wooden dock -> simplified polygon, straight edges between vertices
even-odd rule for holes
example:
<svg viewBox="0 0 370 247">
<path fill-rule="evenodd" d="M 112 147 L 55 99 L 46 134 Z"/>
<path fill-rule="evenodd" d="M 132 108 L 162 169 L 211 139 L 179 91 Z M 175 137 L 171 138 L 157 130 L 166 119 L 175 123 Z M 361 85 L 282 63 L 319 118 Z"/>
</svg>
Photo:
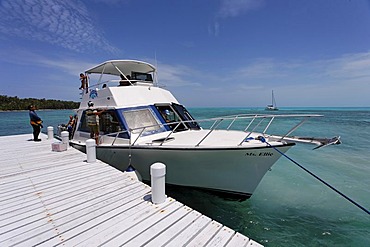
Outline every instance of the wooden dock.
<svg viewBox="0 0 370 247">
<path fill-rule="evenodd" d="M 163 204 L 155 205 L 151 203 L 151 188 L 144 184 L 100 161 L 93 163 L 86 163 L 86 155 L 72 148 L 62 152 L 51 152 L 51 144 L 46 135 L 41 135 L 42 141 L 38 142 L 31 141 L 32 134 L 27 135 L 5 136 L 0 137 L 0 246 L 139 246 L 257 246 L 263 246 L 241 234 L 178 202 L 174 199 L 168 198 Z"/>
</svg>

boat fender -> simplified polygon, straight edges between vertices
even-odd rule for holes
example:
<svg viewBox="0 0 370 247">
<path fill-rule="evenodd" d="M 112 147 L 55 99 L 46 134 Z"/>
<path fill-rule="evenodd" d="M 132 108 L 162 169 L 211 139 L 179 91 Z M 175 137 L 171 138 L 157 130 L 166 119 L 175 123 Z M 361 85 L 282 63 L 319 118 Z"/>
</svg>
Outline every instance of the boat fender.
<svg viewBox="0 0 370 247">
<path fill-rule="evenodd" d="M 262 142 L 263 143 L 267 142 L 266 141 L 266 140 L 263 136 L 259 136 L 254 139 L 257 140 L 258 140 Z"/>
<path fill-rule="evenodd" d="M 125 171 L 124 173 L 128 175 L 131 179 L 132 180 L 142 181 L 142 178 L 140 174 L 133 166 L 129 165 Z"/>
<path fill-rule="evenodd" d="M 254 140 L 256 138 L 252 137 L 249 137 L 247 138 L 243 141 L 248 142 L 251 140 Z"/>
</svg>

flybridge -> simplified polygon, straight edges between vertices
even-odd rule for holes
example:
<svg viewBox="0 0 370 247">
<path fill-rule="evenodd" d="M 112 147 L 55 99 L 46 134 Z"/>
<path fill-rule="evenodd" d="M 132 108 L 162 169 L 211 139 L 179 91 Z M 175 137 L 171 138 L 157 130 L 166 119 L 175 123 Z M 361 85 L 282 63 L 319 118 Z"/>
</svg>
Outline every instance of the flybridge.
<svg viewBox="0 0 370 247">
<path fill-rule="evenodd" d="M 123 85 L 141 85 L 141 83 L 150 84 L 156 84 L 156 68 L 152 65 L 148 63 L 134 60 L 110 60 L 96 66 L 85 71 L 85 73 L 89 78 L 93 75 L 99 75 L 97 83 L 94 85 L 101 85 L 106 84 L 112 82 L 121 82 L 119 83 L 127 82 Z M 104 74 L 107 78 L 102 77 Z"/>
<path fill-rule="evenodd" d="M 110 60 L 86 70 L 85 74 L 88 78 L 89 86 L 87 90 L 82 90 L 82 100 L 80 105 L 80 109 L 87 108 L 87 102 L 92 101 L 96 107 L 118 107 L 122 108 L 152 105 L 156 103 L 178 103 L 171 93 L 165 90 L 161 90 L 157 85 L 156 67 L 148 63 L 135 60 Z"/>
</svg>

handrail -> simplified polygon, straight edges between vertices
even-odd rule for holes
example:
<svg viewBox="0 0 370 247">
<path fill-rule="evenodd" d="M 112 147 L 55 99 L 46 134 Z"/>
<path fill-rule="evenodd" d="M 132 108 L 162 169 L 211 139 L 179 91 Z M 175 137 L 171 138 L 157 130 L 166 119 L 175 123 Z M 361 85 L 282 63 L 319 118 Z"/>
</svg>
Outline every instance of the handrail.
<svg viewBox="0 0 370 247">
<path fill-rule="evenodd" d="M 281 140 L 283 139 L 294 131 L 299 127 L 302 125 L 303 125 L 304 122 L 308 120 L 309 116 L 308 116 L 304 119 L 290 130 L 284 135 L 282 137 L 280 140 Z"/>
<path fill-rule="evenodd" d="M 226 129 L 227 130 L 229 130 L 233 124 L 238 118 L 238 116 L 236 116 L 231 122 L 229 125 Z"/>
<path fill-rule="evenodd" d="M 168 140 L 168 139 L 175 131 L 180 125 L 181 124 L 183 123 L 181 122 L 179 122 L 176 126 L 169 134 L 170 135 L 167 135 L 165 139 L 160 143 L 160 146 L 162 146 L 164 142 Z"/>
<path fill-rule="evenodd" d="M 245 131 L 249 130 L 248 129 L 254 121 L 256 119 L 257 115 L 256 114 L 254 118 L 252 118 L 252 119 L 248 125 L 244 130 Z"/>
<path fill-rule="evenodd" d="M 88 86 L 87 89 L 96 89 L 96 88 L 101 89 L 104 84 L 107 84 L 110 88 L 111 87 L 121 87 L 119 84 L 119 83 L 124 80 L 116 79 L 109 79 L 111 80 L 107 80 L 99 82 L 96 83 Z M 149 85 L 147 86 L 154 86 L 154 82 L 152 81 L 139 80 L 135 80 L 131 79 L 126 81 L 130 83 L 130 86 L 133 86 L 140 85 L 136 83 L 144 83 Z M 110 86 L 108 85 L 114 83 L 118 83 L 113 86 L 111 85 Z M 86 89 L 83 90 L 85 93 Z M 86 93 L 88 93 L 87 91 Z"/>
<path fill-rule="evenodd" d="M 259 127 L 259 126 L 262 122 L 264 119 L 263 117 L 258 124 L 248 133 L 246 137 L 242 139 L 242 141 L 237 145 L 240 146 L 241 146 L 244 141 L 250 136 L 257 127 Z M 256 119 L 256 115 L 252 120 L 252 122 Z M 247 128 L 249 128 L 250 125 L 249 124 Z"/>
<path fill-rule="evenodd" d="M 198 142 L 195 146 L 197 147 L 211 134 L 219 125 L 223 120 L 222 118 L 220 119 L 219 120 L 218 124 L 216 124 L 216 122 L 211 126 L 217 125 L 213 128 L 211 128 L 209 132 L 202 138 L 200 142 Z"/>
<path fill-rule="evenodd" d="M 184 125 L 186 126 L 186 123 L 196 122 L 201 123 L 213 121 L 205 136 L 201 137 L 203 138 L 194 145 L 197 147 L 206 139 L 211 135 L 213 131 L 217 129 L 220 125 L 222 123 L 226 121 L 230 121 L 226 128 L 221 128 L 223 129 L 230 130 L 233 125 L 238 121 L 250 119 L 249 123 L 246 126 L 243 131 L 246 132 L 246 136 L 242 139 L 238 146 L 242 145 L 245 141 L 262 123 L 266 119 L 270 119 L 266 125 L 261 133 L 265 134 L 272 125 L 273 122 L 278 118 L 305 118 L 297 124 L 286 132 L 280 139 L 281 140 L 292 133 L 311 117 L 322 117 L 322 115 L 312 114 L 293 114 L 289 115 L 287 114 L 275 115 L 241 114 L 239 115 L 229 116 L 213 118 L 196 120 L 193 119 L 191 120 L 167 123 L 162 123 L 140 127 L 130 129 L 113 133 L 109 133 L 101 136 L 111 136 L 115 134 L 114 140 L 113 140 L 111 145 L 115 145 L 117 139 L 121 133 L 129 133 L 129 139 L 131 140 L 134 132 L 140 130 L 138 134 L 133 142 L 130 141 L 130 146 L 135 145 L 144 132 L 149 129 L 155 127 L 160 127 L 172 125 L 176 124 L 175 128 L 171 129 L 168 134 L 159 144 L 161 146 L 175 133 L 179 126 Z M 253 126 L 252 130 L 248 131 L 248 130 L 257 119 L 261 120 Z"/>
<path fill-rule="evenodd" d="M 135 140 L 131 145 L 133 146 L 142 134 L 147 127 L 144 127 L 141 131 L 140 133 Z M 130 134 L 130 139 L 131 141 L 132 133 L 133 133 L 132 129 L 130 129 L 131 135 Z"/>
<path fill-rule="evenodd" d="M 275 117 L 272 117 L 266 127 L 262 133 L 265 134 L 267 130 L 271 124 Z"/>
</svg>

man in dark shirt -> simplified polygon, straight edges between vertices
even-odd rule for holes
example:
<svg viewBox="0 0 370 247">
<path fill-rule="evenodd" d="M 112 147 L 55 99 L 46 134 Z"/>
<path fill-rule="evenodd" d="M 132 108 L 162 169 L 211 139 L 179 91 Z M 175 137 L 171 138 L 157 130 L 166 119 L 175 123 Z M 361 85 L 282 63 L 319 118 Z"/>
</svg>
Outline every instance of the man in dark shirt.
<svg viewBox="0 0 370 247">
<path fill-rule="evenodd" d="M 33 129 L 33 133 L 34 139 L 35 142 L 42 141 L 38 137 L 42 127 L 43 127 L 42 124 L 43 121 L 41 119 L 37 114 L 35 111 L 35 109 L 36 109 L 34 105 L 29 105 L 28 107 L 30 119 L 30 123 Z"/>
</svg>

